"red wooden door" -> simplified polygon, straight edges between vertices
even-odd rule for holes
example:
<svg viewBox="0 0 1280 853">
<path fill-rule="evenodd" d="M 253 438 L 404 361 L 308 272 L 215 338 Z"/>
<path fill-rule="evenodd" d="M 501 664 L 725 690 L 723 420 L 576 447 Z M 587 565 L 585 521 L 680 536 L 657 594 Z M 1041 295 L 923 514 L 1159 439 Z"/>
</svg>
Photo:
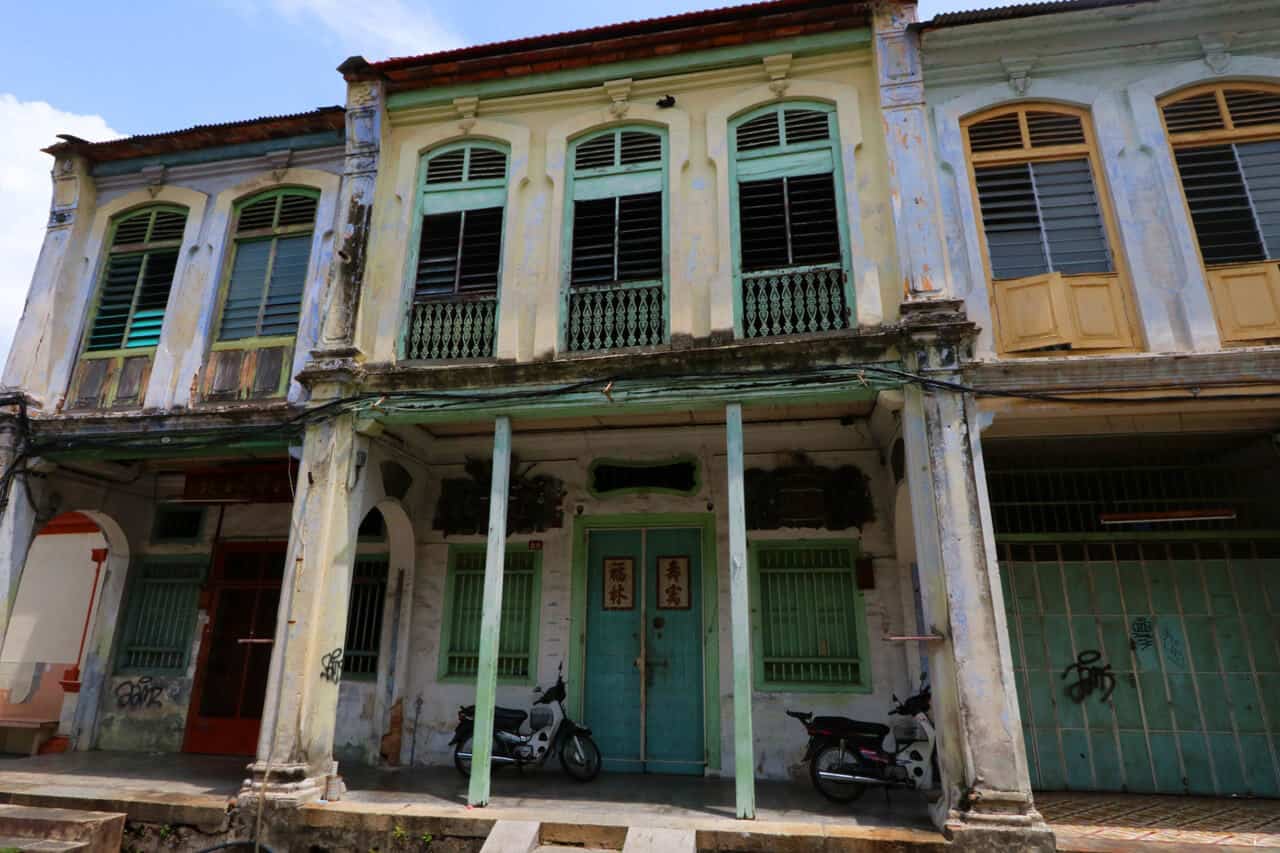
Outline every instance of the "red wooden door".
<svg viewBox="0 0 1280 853">
<path fill-rule="evenodd" d="M 287 545 L 283 542 L 222 543 L 215 552 L 209 592 L 209 619 L 204 628 L 191 699 L 184 748 L 186 752 L 253 755 L 256 751 L 275 631 Z"/>
</svg>

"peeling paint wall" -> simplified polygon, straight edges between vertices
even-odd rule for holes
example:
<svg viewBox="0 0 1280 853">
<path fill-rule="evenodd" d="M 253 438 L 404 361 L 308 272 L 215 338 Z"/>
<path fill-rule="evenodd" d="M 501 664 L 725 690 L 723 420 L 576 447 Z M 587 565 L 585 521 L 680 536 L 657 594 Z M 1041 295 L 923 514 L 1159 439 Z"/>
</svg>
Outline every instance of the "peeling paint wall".
<svg viewBox="0 0 1280 853">
<path fill-rule="evenodd" d="M 560 432 L 551 437 L 517 433 L 512 447 L 524 466 L 536 462 L 532 471 L 562 478 L 567 489 L 565 528 L 511 538 L 518 545 L 534 538 L 543 544 L 537 685 L 545 687 L 553 682 L 562 659 L 568 668 L 571 620 L 572 521 L 580 506 L 583 515 L 631 513 L 706 513 L 709 505 L 715 517 L 718 581 L 721 764 L 709 772 L 733 773 L 732 678 L 728 569 L 727 490 L 723 425 L 674 429 L 652 428 L 600 433 Z M 786 778 L 804 771 L 799 762 L 807 739 L 803 727 L 783 714 L 788 708 L 884 721 L 892 693 L 905 696 L 912 682 L 904 648 L 880 639 L 915 623 L 904 619 L 901 572 L 894 556 L 893 528 L 894 483 L 864 420 L 845 426 L 834 421 L 746 425 L 746 466 L 768 468 L 786 465 L 793 451 L 804 451 L 818 465 L 854 464 L 868 475 L 878 518 L 861 529 L 835 531 L 804 529 L 749 532 L 749 539 L 859 539 L 863 555 L 874 556 L 876 588 L 865 593 L 872 691 L 868 693 L 817 693 L 757 692 L 754 700 L 756 764 L 762 778 Z M 441 632 L 449 545 L 484 541 L 475 535 L 444 538 L 421 523 L 413 611 L 410 682 L 406 689 L 404 760 L 413 752 L 417 764 L 450 764 L 457 707 L 474 701 L 474 684 L 442 682 L 439 677 Z M 685 453 L 698 459 L 702 482 L 696 495 L 639 494 L 593 497 L 587 489 L 588 466 L 593 458 L 666 459 Z M 432 503 L 441 477 L 459 475 L 465 456 L 486 456 L 492 448 L 486 439 L 437 439 L 432 446 Z M 534 694 L 531 688 L 499 684 L 497 700 L 500 705 L 528 709 Z M 420 696 L 424 702 L 415 728 L 415 700 Z M 582 687 L 570 684 L 571 695 Z"/>
</svg>

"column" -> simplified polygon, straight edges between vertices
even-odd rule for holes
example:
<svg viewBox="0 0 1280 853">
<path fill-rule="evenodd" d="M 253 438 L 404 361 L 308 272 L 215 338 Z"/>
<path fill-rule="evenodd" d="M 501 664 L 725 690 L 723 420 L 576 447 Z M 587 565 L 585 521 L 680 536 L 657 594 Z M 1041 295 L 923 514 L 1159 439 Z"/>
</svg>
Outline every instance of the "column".
<svg viewBox="0 0 1280 853">
<path fill-rule="evenodd" d="M 30 547 L 38 530 L 46 519 L 39 519 L 37 509 L 44 501 L 42 485 L 20 470 L 12 478 L 6 490 L 0 493 L 0 646 L 3 642 L 12 606 L 16 597 Z M 0 474 L 9 471 L 22 451 L 19 424 L 24 415 L 0 413 Z M 0 480 L 0 490 L 6 485 Z"/>
<path fill-rule="evenodd" d="M 337 772 L 332 753 L 351 582 L 357 538 L 369 477 L 367 440 L 355 434 L 353 415 L 343 414 L 307 427 L 293 506 L 289 546 L 257 754 L 240 797 L 255 800 L 262 793 L 276 805 L 294 806 L 323 796 L 327 777 Z"/>
<path fill-rule="evenodd" d="M 752 710 L 752 667 L 749 580 L 745 511 L 743 431 L 741 404 L 732 402 L 726 409 L 730 582 L 733 671 L 735 780 L 737 815 L 739 819 L 755 819 L 754 761 Z"/>
<path fill-rule="evenodd" d="M 492 464 L 489 519 L 480 634 L 471 772 L 467 803 L 475 808 L 487 805 L 490 793 L 491 758 L 495 712 L 501 609 L 504 575 L 511 444 L 511 428 L 509 418 L 500 416 L 496 418 Z"/>
<path fill-rule="evenodd" d="M 927 624 L 944 639 L 930 644 L 935 723 L 938 729 L 943 796 L 935 805 L 934 818 L 961 850 L 1054 850 L 1054 837 L 1033 805 L 988 500 L 974 396 L 963 391 L 907 384 L 902 419 L 908 485 Z M 935 302 L 904 305 L 904 323 L 918 327 L 905 341 L 907 370 L 956 384 L 963 380 L 958 368 L 967 344 L 953 335 L 958 331 L 968 337 L 967 324 L 954 322 L 956 303 Z"/>
</svg>

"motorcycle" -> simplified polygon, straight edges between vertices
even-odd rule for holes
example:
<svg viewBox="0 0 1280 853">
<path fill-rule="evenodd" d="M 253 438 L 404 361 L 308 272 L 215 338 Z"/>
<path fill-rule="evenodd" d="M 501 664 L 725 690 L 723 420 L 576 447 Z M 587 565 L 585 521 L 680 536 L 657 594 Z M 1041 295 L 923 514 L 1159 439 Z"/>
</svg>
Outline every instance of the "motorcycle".
<svg viewBox="0 0 1280 853">
<path fill-rule="evenodd" d="M 591 730 L 579 725 L 569 718 L 563 704 L 567 694 L 562 674 L 558 674 L 555 685 L 545 691 L 535 688 L 539 693 L 531 713 L 516 709 L 496 707 L 491 766 L 495 768 L 510 765 L 520 768 L 527 766 L 541 766 L 553 752 L 558 754 L 561 765 L 567 775 L 580 782 L 592 781 L 599 773 L 602 765 L 601 753 L 591 736 Z M 466 777 L 470 775 L 475 717 L 475 705 L 460 707 L 457 726 L 452 740 L 455 768 Z M 520 732 L 526 719 L 530 722 L 530 732 Z"/>
<path fill-rule="evenodd" d="M 912 718 L 911 722 L 898 725 L 889 746 L 890 729 L 888 725 L 836 716 L 815 716 L 811 713 L 786 710 L 787 715 L 796 719 L 805 726 L 809 739 L 804 759 L 809 765 L 811 782 L 820 793 L 834 802 L 848 803 L 858 799 L 868 786 L 930 790 L 937 775 L 935 728 L 929 718 L 931 691 L 922 678 L 920 691 L 903 701 L 893 694 L 894 706 L 888 714 Z"/>
</svg>

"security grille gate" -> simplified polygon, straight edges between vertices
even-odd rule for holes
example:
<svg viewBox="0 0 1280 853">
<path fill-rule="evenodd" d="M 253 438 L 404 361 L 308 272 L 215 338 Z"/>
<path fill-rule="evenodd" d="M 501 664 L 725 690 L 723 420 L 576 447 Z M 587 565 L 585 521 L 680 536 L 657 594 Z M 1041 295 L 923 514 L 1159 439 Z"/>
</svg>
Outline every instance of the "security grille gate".
<svg viewBox="0 0 1280 853">
<path fill-rule="evenodd" d="M 1241 520 L 1257 523 L 1273 517 L 1246 496 L 1265 470 L 1240 471 L 1233 491 L 1224 479 L 1224 465 L 1142 465 L 1106 469 L 1005 468 L 997 460 L 989 476 L 1009 634 L 1032 785 L 1037 789 L 1280 796 L 1280 534 L 1238 528 Z M 1159 524 L 1109 533 L 1101 518 L 1121 517 L 1139 507 L 1154 515 L 1174 508 L 1200 509 L 1211 503 L 1233 519 Z"/>
</svg>

